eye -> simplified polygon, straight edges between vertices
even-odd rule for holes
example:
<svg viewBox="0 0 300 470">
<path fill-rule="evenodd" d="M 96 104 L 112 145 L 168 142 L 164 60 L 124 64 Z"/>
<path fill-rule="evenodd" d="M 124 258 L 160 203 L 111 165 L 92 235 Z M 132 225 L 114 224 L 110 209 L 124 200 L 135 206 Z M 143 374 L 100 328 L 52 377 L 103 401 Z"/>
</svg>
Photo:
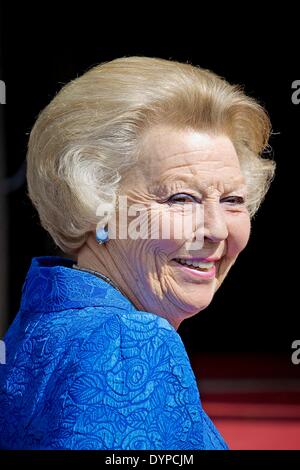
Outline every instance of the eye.
<svg viewBox="0 0 300 470">
<path fill-rule="evenodd" d="M 239 204 L 240 205 L 245 203 L 245 199 L 241 196 L 229 196 L 224 198 L 223 199 L 222 197 L 221 202 L 226 202 L 233 205 Z"/>
<path fill-rule="evenodd" d="M 196 201 L 195 197 L 189 194 L 185 193 L 178 193 L 169 197 L 169 198 L 167 201 L 168 204 L 179 203 L 191 202 L 195 202 Z"/>
</svg>

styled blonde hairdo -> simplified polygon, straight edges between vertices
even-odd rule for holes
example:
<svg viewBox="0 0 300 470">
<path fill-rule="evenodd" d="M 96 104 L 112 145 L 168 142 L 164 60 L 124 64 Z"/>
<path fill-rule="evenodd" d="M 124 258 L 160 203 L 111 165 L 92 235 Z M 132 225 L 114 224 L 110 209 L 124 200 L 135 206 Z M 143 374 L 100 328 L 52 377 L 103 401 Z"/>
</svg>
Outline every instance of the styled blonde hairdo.
<svg viewBox="0 0 300 470">
<path fill-rule="evenodd" d="M 264 109 L 253 99 L 245 95 L 240 87 L 231 85 L 210 71 L 188 64 L 163 59 L 144 57 L 123 57 L 94 67 L 78 78 L 65 85 L 38 117 L 30 134 L 27 157 L 27 171 L 28 195 L 39 213 L 41 224 L 49 233 L 63 252 L 74 255 L 84 243 L 90 230 L 94 230 L 99 220 L 97 208 L 106 206 L 108 216 L 114 210 L 118 188 L 123 172 L 128 170 L 138 159 L 143 133 L 153 125 L 169 124 L 176 128 L 222 132 L 230 137 L 236 149 L 248 188 L 248 207 L 251 217 L 256 212 L 267 191 L 274 174 L 275 164 L 272 160 L 261 157 L 267 146 L 270 132 L 270 121 Z"/>
</svg>

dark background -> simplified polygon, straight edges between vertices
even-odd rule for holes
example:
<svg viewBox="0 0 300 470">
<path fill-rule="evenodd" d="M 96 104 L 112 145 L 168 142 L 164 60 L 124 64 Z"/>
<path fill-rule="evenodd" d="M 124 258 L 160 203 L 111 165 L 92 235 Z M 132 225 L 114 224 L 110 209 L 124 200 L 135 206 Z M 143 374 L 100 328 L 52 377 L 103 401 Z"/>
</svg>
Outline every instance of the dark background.
<svg viewBox="0 0 300 470">
<path fill-rule="evenodd" d="M 65 83 L 80 75 L 93 65 L 122 56 L 143 55 L 185 61 L 210 69 L 234 83 L 243 84 L 247 93 L 260 101 L 270 113 L 274 133 L 271 142 L 277 166 L 277 174 L 269 192 L 253 222 L 251 239 L 209 307 L 198 315 L 182 323 L 179 332 L 189 351 L 236 353 L 265 353 L 285 356 L 290 365 L 291 342 L 300 337 L 298 298 L 298 235 L 299 147 L 298 143 L 300 108 L 291 102 L 292 82 L 300 78 L 297 44 L 295 38 L 286 36 L 276 25 L 265 26 L 257 19 L 250 29 L 230 27 L 233 37 L 229 39 L 226 28 L 221 32 L 213 21 L 204 32 L 203 27 L 204 19 L 195 27 L 193 22 L 176 23 L 171 33 L 153 22 L 149 30 L 145 30 L 143 23 L 146 13 L 132 24 L 124 21 L 117 26 L 114 17 L 102 11 L 89 10 L 88 22 L 79 9 L 76 21 L 67 14 L 62 17 L 60 8 L 52 6 L 20 7 L 13 3 L 3 7 L 1 14 L 1 79 L 7 83 L 7 102 L 4 109 L 6 182 L 6 200 L 8 211 L 8 295 L 7 318 L 11 322 L 19 307 L 21 290 L 32 256 L 61 254 L 45 231 L 40 227 L 38 217 L 26 195 L 26 186 L 24 178 L 24 162 L 29 132 L 39 112 Z"/>
</svg>

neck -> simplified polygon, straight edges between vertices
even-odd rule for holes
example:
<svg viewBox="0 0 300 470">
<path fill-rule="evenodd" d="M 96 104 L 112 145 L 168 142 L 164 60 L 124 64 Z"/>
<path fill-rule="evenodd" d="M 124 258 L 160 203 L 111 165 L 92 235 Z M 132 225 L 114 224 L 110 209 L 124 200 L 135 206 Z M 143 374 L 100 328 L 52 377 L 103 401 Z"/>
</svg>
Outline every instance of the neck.
<svg viewBox="0 0 300 470">
<path fill-rule="evenodd" d="M 145 310 L 143 306 L 139 301 L 135 293 L 130 286 L 136 284 L 135 279 L 131 279 L 130 271 L 125 264 L 127 260 L 118 259 L 113 255 L 115 246 L 113 248 L 114 240 L 112 240 L 100 246 L 96 241 L 93 236 L 89 236 L 84 246 L 80 250 L 78 254 L 77 261 L 78 267 L 93 270 L 98 272 L 109 278 L 133 304 L 137 310 Z M 122 265 L 122 270 L 118 267 Z"/>
<path fill-rule="evenodd" d="M 77 259 L 77 263 L 79 267 L 96 271 L 109 278 L 119 289 L 128 300 L 134 305 L 137 310 L 150 312 L 162 317 L 166 318 L 173 327 L 177 330 L 183 318 L 185 318 L 185 312 L 182 310 L 182 319 L 178 314 L 179 307 L 176 308 L 173 315 L 174 305 L 168 302 L 168 299 L 161 294 L 161 286 L 154 285 L 156 294 L 150 295 L 140 279 L 144 279 L 142 275 L 130 265 L 126 256 L 117 240 L 111 239 L 106 243 L 99 246 L 92 232 L 86 242 L 80 250 Z"/>
</svg>

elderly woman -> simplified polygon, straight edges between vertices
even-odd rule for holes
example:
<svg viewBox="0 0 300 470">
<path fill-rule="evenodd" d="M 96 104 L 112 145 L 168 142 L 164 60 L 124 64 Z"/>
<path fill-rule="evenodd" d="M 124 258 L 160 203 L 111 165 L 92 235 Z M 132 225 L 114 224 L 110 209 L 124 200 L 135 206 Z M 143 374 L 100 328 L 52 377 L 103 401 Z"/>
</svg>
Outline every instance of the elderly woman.
<svg viewBox="0 0 300 470">
<path fill-rule="evenodd" d="M 6 365 L 0 366 L 0 447 L 13 449 L 228 449 L 226 443 L 202 408 L 194 374 L 177 330 L 181 322 L 206 308 L 247 242 L 250 231 L 250 219 L 258 208 L 272 180 L 275 163 L 261 156 L 269 138 L 270 124 L 266 113 L 257 102 L 213 73 L 188 64 L 148 57 L 127 57 L 100 64 L 65 86 L 40 114 L 31 132 L 27 157 L 28 194 L 39 214 L 41 223 L 67 257 L 49 256 L 33 258 L 23 286 L 20 309 L 5 338 L 7 354 Z"/>
</svg>

